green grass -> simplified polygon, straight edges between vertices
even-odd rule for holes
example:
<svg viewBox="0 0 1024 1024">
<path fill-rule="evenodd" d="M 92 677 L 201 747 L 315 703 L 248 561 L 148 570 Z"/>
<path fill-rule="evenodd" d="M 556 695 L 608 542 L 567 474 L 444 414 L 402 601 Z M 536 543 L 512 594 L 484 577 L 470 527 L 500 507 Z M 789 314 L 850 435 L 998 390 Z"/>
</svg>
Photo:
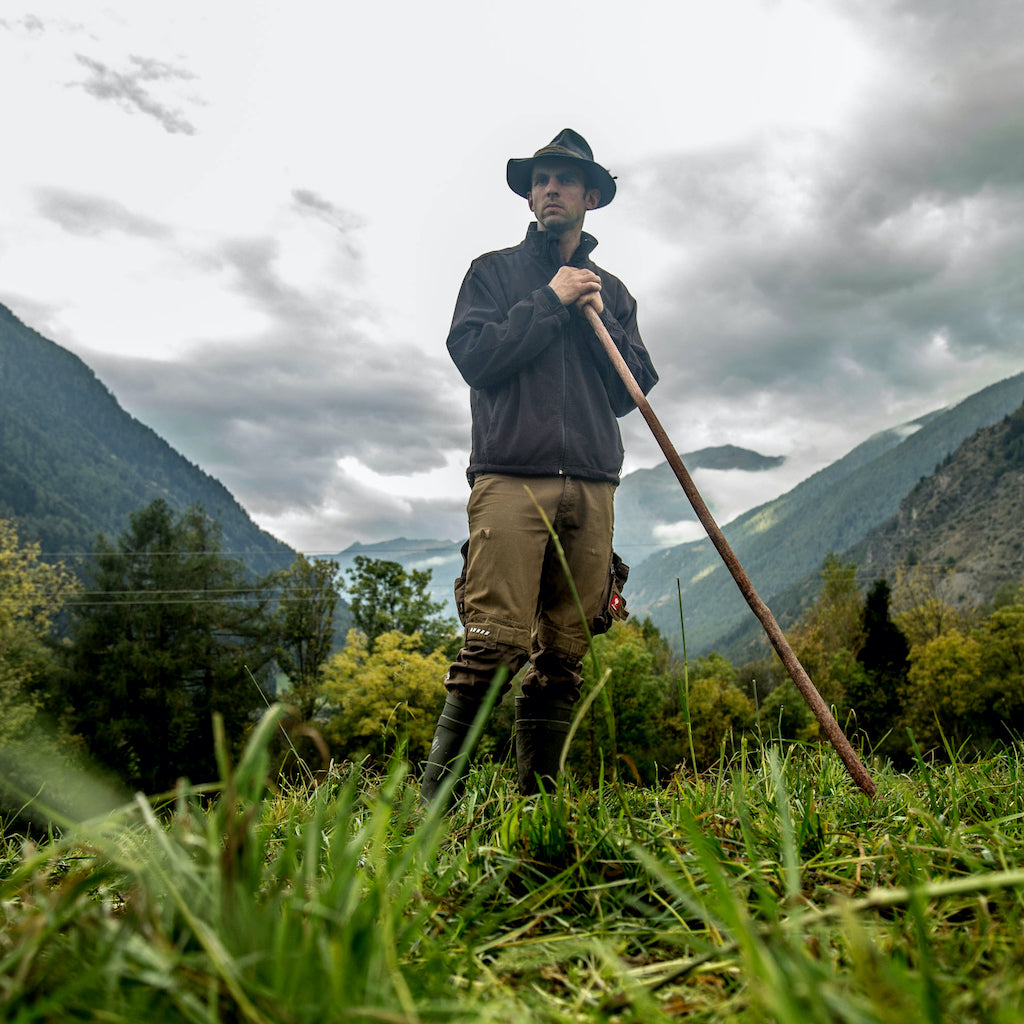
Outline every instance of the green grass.
<svg viewBox="0 0 1024 1024">
<path fill-rule="evenodd" d="M 472 770 L 463 800 L 449 817 L 425 813 L 403 762 L 378 777 L 347 765 L 315 784 L 287 787 L 269 782 L 268 744 L 279 714 L 275 709 L 259 725 L 237 767 L 223 761 L 217 797 L 184 787 L 161 801 L 138 798 L 115 815 L 70 827 L 36 845 L 8 831 L 0 839 L 0 1000 L 7 1022 L 81 1021 L 452 1022 L 815 1022 L 1019 1022 L 1024 1016 L 1024 860 L 1024 748 L 1018 745 L 977 764 L 922 765 L 906 776 L 872 764 L 880 795 L 871 803 L 856 789 L 835 755 L 823 748 L 759 746 L 705 776 L 679 774 L 658 790 L 613 784 L 583 791 L 571 782 L 528 802 L 515 796 L 509 767 L 482 765 Z"/>
</svg>

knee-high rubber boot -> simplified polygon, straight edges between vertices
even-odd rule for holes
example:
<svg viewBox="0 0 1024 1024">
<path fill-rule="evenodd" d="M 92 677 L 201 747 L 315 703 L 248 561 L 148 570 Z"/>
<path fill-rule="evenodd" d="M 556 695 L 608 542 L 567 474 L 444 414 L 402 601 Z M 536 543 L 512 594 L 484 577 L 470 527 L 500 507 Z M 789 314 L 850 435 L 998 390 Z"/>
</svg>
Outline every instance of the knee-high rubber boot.
<svg viewBox="0 0 1024 1024">
<path fill-rule="evenodd" d="M 571 724 L 574 705 L 568 701 L 547 701 L 537 697 L 516 697 L 515 741 L 519 791 L 522 796 L 537 794 L 540 788 L 538 778 L 548 792 L 552 789 L 557 778 L 561 752 Z"/>
<path fill-rule="evenodd" d="M 433 802 L 435 795 L 451 772 L 451 765 L 457 757 L 469 733 L 481 705 L 479 701 L 473 700 L 454 693 L 448 693 L 444 707 L 439 717 L 421 781 L 420 794 L 421 801 L 426 804 Z M 458 794 L 453 789 L 452 800 Z"/>
</svg>

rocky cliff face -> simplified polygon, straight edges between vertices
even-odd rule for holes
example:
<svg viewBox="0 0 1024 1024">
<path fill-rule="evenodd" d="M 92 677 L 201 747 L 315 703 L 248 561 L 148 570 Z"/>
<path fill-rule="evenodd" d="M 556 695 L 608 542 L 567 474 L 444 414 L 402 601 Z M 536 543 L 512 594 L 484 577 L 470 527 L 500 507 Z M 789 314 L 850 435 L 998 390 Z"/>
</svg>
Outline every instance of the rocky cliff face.
<svg viewBox="0 0 1024 1024">
<path fill-rule="evenodd" d="M 889 576 L 902 566 L 925 566 L 940 576 L 939 593 L 949 602 L 972 607 L 988 603 L 1001 585 L 1024 583 L 1024 406 L 999 422 L 972 435 L 941 463 L 934 474 L 921 480 L 904 499 L 895 517 L 869 535 L 853 554 L 864 576 Z"/>
</svg>

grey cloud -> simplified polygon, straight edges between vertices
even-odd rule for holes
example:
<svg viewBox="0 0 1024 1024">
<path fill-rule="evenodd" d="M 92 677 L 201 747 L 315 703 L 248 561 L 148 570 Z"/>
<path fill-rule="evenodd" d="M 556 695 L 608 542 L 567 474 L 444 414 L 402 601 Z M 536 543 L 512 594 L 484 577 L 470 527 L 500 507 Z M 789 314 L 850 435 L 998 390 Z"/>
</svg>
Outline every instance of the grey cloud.
<svg viewBox="0 0 1024 1024">
<path fill-rule="evenodd" d="M 28 34 L 33 35 L 42 33 L 45 29 L 45 24 L 40 18 L 33 14 L 27 14 L 18 19 L 8 19 L 0 18 L 0 28 L 10 31 L 23 31 Z"/>
<path fill-rule="evenodd" d="M 354 212 L 339 206 L 310 189 L 296 189 L 292 191 L 293 206 L 301 213 L 314 215 L 340 232 L 345 234 L 364 226 L 364 219 Z"/>
<path fill-rule="evenodd" d="M 190 80 L 194 77 L 190 72 L 153 59 L 135 56 L 129 58 L 130 68 L 121 71 L 115 70 L 95 59 L 82 54 L 75 54 L 76 60 L 91 73 L 85 81 L 73 83 L 97 99 L 114 102 L 129 112 L 137 111 L 155 119 L 169 134 L 196 134 L 195 126 L 178 110 L 158 100 L 142 83 Z"/>
<path fill-rule="evenodd" d="M 1024 79 L 1019 72 L 1024 60 L 1024 8 L 1015 0 L 988 0 L 968 6 L 954 0 L 904 0 L 876 5 L 855 5 L 855 23 L 879 53 L 887 55 L 899 78 L 890 74 L 864 107 L 855 126 L 863 158 L 850 170 L 867 174 L 869 181 L 901 203 L 908 197 L 932 193 L 947 197 L 976 194 L 981 188 L 1018 188 L 1024 181 L 1024 166 L 1019 159 L 1024 137 Z"/>
<path fill-rule="evenodd" d="M 330 328 L 331 315 L 326 304 L 284 280 L 277 271 L 276 262 L 279 256 L 279 245 L 273 238 L 246 238 L 232 240 L 224 244 L 211 260 L 233 277 L 235 290 L 250 299 L 275 321 L 288 326 L 289 330 L 322 331 Z"/>
<path fill-rule="evenodd" d="M 466 534 L 466 499 L 468 488 L 447 500 L 397 500 L 357 484 L 345 482 L 343 493 L 335 491 L 329 509 L 320 510 L 315 519 L 310 518 L 308 526 L 297 525 L 293 530 L 298 546 L 307 553 L 334 554 L 348 546 L 352 539 L 368 542 L 404 537 L 461 540 Z"/>
<path fill-rule="evenodd" d="M 155 364 L 151 361 L 99 358 L 92 363 L 102 378 L 132 411 L 246 500 L 276 514 L 294 506 L 313 507 L 323 502 L 337 473 L 337 460 L 350 455 L 381 474 L 425 471 L 444 465 L 443 450 L 466 446 L 469 426 L 460 396 L 451 397 L 450 375 L 441 365 L 430 365 L 418 352 L 394 347 L 386 359 L 366 359 L 362 351 L 366 339 L 340 331 L 322 336 L 270 334 L 243 347 L 211 346 L 182 363 Z"/>
<path fill-rule="evenodd" d="M 140 80 L 151 81 L 157 81 L 170 79 L 185 80 L 194 80 L 196 76 L 192 73 L 186 70 L 157 59 L 130 55 L 128 60 L 137 69 L 134 77 Z"/>
<path fill-rule="evenodd" d="M 246 505 L 277 515 L 295 507 L 317 508 L 324 503 L 338 475 L 337 460 L 351 456 L 380 474 L 410 474 L 445 466 L 445 451 L 468 446 L 468 407 L 461 383 L 446 360 L 387 339 L 375 340 L 374 311 L 355 295 L 359 277 L 349 282 L 349 293 L 336 289 L 328 295 L 304 291 L 286 282 L 276 268 L 277 246 L 270 238 L 236 239 L 197 258 L 228 276 L 237 291 L 266 316 L 268 327 L 241 344 L 221 342 L 198 343 L 187 358 L 171 363 L 97 355 L 91 364 L 127 408 L 232 489 Z M 342 262 L 350 263 L 345 243 L 339 243 Z"/>
<path fill-rule="evenodd" d="M 69 233 L 85 236 L 95 236 L 111 231 L 149 238 L 163 238 L 169 236 L 170 232 L 166 225 L 132 211 L 119 202 L 105 197 L 55 188 L 38 188 L 35 192 L 37 208 L 41 215 L 53 221 Z"/>
<path fill-rule="evenodd" d="M 874 95 L 869 109 L 830 136 L 776 137 L 748 147 L 698 154 L 681 154 L 633 172 L 659 200 L 646 222 L 650 231 L 676 244 L 681 258 L 662 289 L 646 303 L 645 334 L 656 350 L 664 387 L 734 396 L 773 390 L 837 415 L 864 404 L 874 407 L 900 389 L 922 393 L 946 384 L 957 369 L 984 355 L 1001 367 L 1019 356 L 1024 335 L 1024 295 L 1018 285 L 1024 274 L 1024 164 L 1024 81 L 1019 74 L 1023 13 L 1019 6 L 1000 34 L 972 35 L 973 15 L 949 10 L 933 19 L 930 6 L 904 4 L 896 7 L 907 19 L 884 44 L 897 49 L 892 58 L 911 83 L 904 93 Z M 883 25 L 892 30 L 891 9 Z"/>
</svg>

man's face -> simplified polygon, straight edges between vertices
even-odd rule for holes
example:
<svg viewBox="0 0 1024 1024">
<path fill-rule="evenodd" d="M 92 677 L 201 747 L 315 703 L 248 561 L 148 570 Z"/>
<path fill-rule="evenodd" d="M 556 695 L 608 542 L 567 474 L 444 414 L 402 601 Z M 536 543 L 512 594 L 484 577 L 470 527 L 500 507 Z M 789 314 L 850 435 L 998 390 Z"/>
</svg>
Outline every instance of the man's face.
<svg viewBox="0 0 1024 1024">
<path fill-rule="evenodd" d="M 561 234 L 582 226 L 586 211 L 596 208 L 601 196 L 599 190 L 586 188 L 582 171 L 578 166 L 569 161 L 552 160 L 534 163 L 531 189 L 528 199 L 529 207 L 536 217 L 540 229 Z"/>
</svg>

